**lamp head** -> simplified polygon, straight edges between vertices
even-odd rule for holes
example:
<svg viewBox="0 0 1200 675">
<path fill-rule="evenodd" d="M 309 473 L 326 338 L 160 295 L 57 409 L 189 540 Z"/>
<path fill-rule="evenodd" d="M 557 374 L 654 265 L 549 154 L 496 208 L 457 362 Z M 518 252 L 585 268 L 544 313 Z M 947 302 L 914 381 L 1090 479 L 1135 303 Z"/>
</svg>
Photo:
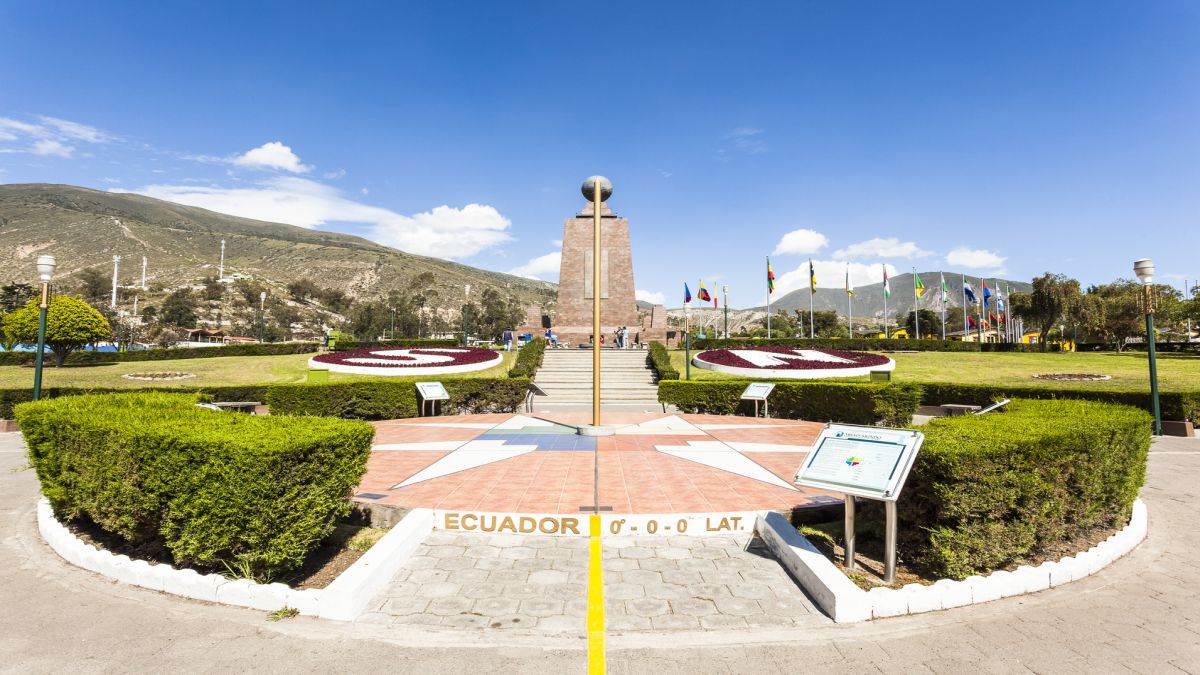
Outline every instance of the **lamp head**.
<svg viewBox="0 0 1200 675">
<path fill-rule="evenodd" d="M 594 201 L 596 181 L 599 181 L 600 185 L 601 201 L 607 201 L 612 194 L 613 190 L 611 181 L 605 177 L 596 175 L 586 178 L 581 187 L 581 191 L 584 197 L 590 202 Z"/>
<path fill-rule="evenodd" d="M 56 267 L 56 258 L 52 255 L 41 255 L 37 257 L 36 266 L 39 276 L 40 281 L 46 283 L 50 282 Z"/>
<path fill-rule="evenodd" d="M 260 300 L 264 301 L 267 296 L 267 295 L 266 291 L 261 291 L 260 294 Z"/>
<path fill-rule="evenodd" d="M 470 284 L 465 284 L 464 289 L 464 293 L 465 297 L 469 297 L 471 286 Z"/>
<path fill-rule="evenodd" d="M 1151 284 L 1155 273 L 1155 267 L 1152 259 L 1139 259 L 1134 262 L 1134 271 L 1137 277 L 1142 283 L 1147 285 Z"/>
</svg>

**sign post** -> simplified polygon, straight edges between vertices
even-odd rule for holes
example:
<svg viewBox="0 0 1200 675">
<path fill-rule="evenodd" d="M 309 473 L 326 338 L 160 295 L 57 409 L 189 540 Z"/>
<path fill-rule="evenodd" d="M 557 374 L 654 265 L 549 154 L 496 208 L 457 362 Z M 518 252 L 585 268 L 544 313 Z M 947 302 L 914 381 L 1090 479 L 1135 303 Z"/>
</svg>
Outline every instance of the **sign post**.
<svg viewBox="0 0 1200 675">
<path fill-rule="evenodd" d="M 768 402 L 768 398 L 775 385 L 768 382 L 755 382 L 748 385 L 740 397 L 740 400 L 749 400 L 754 401 L 754 416 L 758 418 L 758 404 L 761 400 L 763 404 L 764 417 L 769 417 Z"/>
<path fill-rule="evenodd" d="M 417 390 L 421 398 L 421 416 L 425 416 L 426 403 L 430 403 L 430 413 L 435 412 L 436 408 L 435 401 L 440 401 L 449 400 L 449 395 L 442 382 L 420 382 L 416 383 Z"/>
<path fill-rule="evenodd" d="M 813 450 L 797 472 L 795 479 L 797 485 L 832 491 L 842 492 L 845 496 L 845 566 L 848 571 L 854 569 L 856 499 L 863 498 L 883 501 L 885 506 L 885 565 L 884 582 L 891 583 L 895 578 L 897 526 L 896 502 L 924 439 L 923 434 L 916 431 L 851 425 L 829 424 L 814 443 Z"/>
</svg>

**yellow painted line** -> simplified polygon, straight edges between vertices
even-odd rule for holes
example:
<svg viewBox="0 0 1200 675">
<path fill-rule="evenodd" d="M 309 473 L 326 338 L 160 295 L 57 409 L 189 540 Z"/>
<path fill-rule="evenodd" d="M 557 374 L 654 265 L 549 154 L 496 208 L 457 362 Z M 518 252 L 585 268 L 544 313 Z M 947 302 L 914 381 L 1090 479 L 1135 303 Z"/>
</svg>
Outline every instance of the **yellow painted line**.
<svg viewBox="0 0 1200 675">
<path fill-rule="evenodd" d="M 602 566 L 601 517 L 597 514 L 592 514 L 589 520 L 589 567 L 587 596 L 588 604 L 586 620 L 587 634 L 588 669 L 589 675 L 602 675 L 606 674 L 605 649 L 605 620 Z"/>
</svg>

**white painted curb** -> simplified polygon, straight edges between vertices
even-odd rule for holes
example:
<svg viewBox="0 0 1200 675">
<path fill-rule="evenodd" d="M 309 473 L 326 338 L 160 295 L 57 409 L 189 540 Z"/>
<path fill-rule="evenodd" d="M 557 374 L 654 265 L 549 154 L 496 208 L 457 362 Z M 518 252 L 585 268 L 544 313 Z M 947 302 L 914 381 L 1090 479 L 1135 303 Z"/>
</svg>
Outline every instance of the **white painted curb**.
<svg viewBox="0 0 1200 675">
<path fill-rule="evenodd" d="M 692 362 L 696 367 L 726 374 L 735 375 L 756 379 L 817 379 L 864 376 L 873 371 L 893 371 L 896 367 L 895 361 L 889 358 L 887 363 L 874 366 L 867 366 L 852 368 L 798 369 L 745 368 L 714 363 L 701 358 L 705 352 L 701 352 L 693 357 Z"/>
<path fill-rule="evenodd" d="M 1083 578 L 1097 572 L 1131 551 L 1144 540 L 1147 533 L 1148 515 L 1145 503 L 1139 499 L 1134 502 L 1129 525 L 1086 552 L 1034 566 L 1022 566 L 1012 572 L 1000 570 L 985 576 L 972 576 L 962 581 L 940 580 L 932 585 L 909 584 L 899 589 L 875 588 L 868 592 L 861 590 L 779 514 L 771 513 L 758 519 L 758 532 L 763 541 L 817 603 L 836 622 L 843 623 L 941 610 L 1039 591 Z"/>
<path fill-rule="evenodd" d="M 99 549 L 82 541 L 56 519 L 47 500 L 41 497 L 37 505 L 38 530 L 49 546 L 67 562 L 120 582 L 189 598 L 268 611 L 290 607 L 305 615 L 341 620 L 353 620 L 381 588 L 387 584 L 416 548 L 432 530 L 433 514 L 429 509 L 414 509 L 365 554 L 324 589 L 297 590 L 280 583 L 261 584 L 245 579 L 232 579 L 216 574 L 202 574 L 190 569 L 176 569 L 168 565 L 149 563 Z"/>
<path fill-rule="evenodd" d="M 341 364 L 318 361 L 313 357 L 308 362 L 308 368 L 343 373 L 403 377 L 426 376 L 435 376 L 469 372 L 490 368 L 500 364 L 503 360 L 503 352 L 497 352 L 495 358 L 484 362 L 445 366 L 413 366 L 407 367 L 395 366 L 391 367 Z"/>
</svg>

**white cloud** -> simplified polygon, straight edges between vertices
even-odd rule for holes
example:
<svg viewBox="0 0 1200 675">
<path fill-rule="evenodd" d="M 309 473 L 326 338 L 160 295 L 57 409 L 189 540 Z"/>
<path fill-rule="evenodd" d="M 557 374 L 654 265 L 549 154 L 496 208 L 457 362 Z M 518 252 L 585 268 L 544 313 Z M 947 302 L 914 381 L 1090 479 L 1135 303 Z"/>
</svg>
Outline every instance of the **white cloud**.
<svg viewBox="0 0 1200 675">
<path fill-rule="evenodd" d="M 30 150 L 31 154 L 46 156 L 57 156 L 66 158 L 70 158 L 74 151 L 73 147 L 65 145 L 57 140 L 48 139 L 44 139 L 35 142 L 33 146 Z"/>
<path fill-rule="evenodd" d="M 324 173 L 323 176 L 326 179 L 334 180 L 342 178 L 346 175 L 346 170 L 343 168 L 335 171 L 329 171 Z"/>
<path fill-rule="evenodd" d="M 546 277 L 551 277 L 556 280 L 560 271 L 561 261 L 561 251 L 555 251 L 531 259 L 525 264 L 512 269 L 507 273 L 531 278 L 546 280 Z"/>
<path fill-rule="evenodd" d="M 46 126 L 52 128 L 60 135 L 70 139 L 93 143 L 107 143 L 114 139 L 112 135 L 91 126 L 63 119 L 46 116 L 39 116 L 39 120 Z"/>
<path fill-rule="evenodd" d="M 551 245 L 557 248 L 561 248 L 563 243 L 561 239 L 554 239 L 556 240 L 551 240 Z"/>
<path fill-rule="evenodd" d="M 761 136 L 765 131 L 761 129 L 752 127 L 737 127 L 730 132 L 727 138 L 732 141 L 733 147 L 738 151 L 749 154 L 760 154 L 768 151 L 768 146 Z"/>
<path fill-rule="evenodd" d="M 828 245 L 828 240 L 825 235 L 810 229 L 798 229 L 789 232 L 784 235 L 774 249 L 773 255 L 788 254 L 809 254 L 814 253 Z"/>
<path fill-rule="evenodd" d="M 972 249 L 961 246 L 950 251 L 945 258 L 947 264 L 951 266 L 991 270 L 993 274 L 1001 274 L 1005 272 L 1003 266 L 1007 258 L 987 250 L 979 249 Z"/>
<path fill-rule="evenodd" d="M 812 260 L 818 289 L 845 289 L 845 277 L 848 268 L 854 287 L 881 283 L 884 266 L 890 278 L 899 273 L 894 265 L 873 263 L 873 264 L 832 260 Z M 809 267 L 806 261 L 795 269 L 778 276 L 776 280 L 776 290 L 772 297 L 777 298 L 791 291 L 809 288 Z"/>
<path fill-rule="evenodd" d="M 244 217 L 311 228 L 331 222 L 365 223 L 370 226 L 370 238 L 379 243 L 417 254 L 452 259 L 466 258 L 512 239 L 507 231 L 512 223 L 491 206 L 472 204 L 459 208 L 443 205 L 429 211 L 409 216 L 349 199 L 335 188 L 306 178 L 280 176 L 265 180 L 251 187 L 232 187 L 188 185 L 148 185 L 132 191 L 148 196 Z"/>
<path fill-rule="evenodd" d="M 883 238 L 876 237 L 871 239 L 853 244 L 837 251 L 833 254 L 835 258 L 849 259 L 858 258 L 879 258 L 890 257 L 913 258 L 930 256 L 931 252 L 923 250 L 913 241 L 902 242 L 895 237 Z"/>
<path fill-rule="evenodd" d="M 635 290 L 635 299 L 653 304 L 665 304 L 666 301 L 664 292 L 655 292 L 644 290 Z"/>
<path fill-rule="evenodd" d="M 312 170 L 312 166 L 302 164 L 299 157 L 292 150 L 289 146 L 277 141 L 272 141 L 252 149 L 241 155 L 233 157 L 231 161 L 236 165 L 252 168 L 261 168 L 280 169 L 294 173 L 307 173 Z"/>
</svg>

